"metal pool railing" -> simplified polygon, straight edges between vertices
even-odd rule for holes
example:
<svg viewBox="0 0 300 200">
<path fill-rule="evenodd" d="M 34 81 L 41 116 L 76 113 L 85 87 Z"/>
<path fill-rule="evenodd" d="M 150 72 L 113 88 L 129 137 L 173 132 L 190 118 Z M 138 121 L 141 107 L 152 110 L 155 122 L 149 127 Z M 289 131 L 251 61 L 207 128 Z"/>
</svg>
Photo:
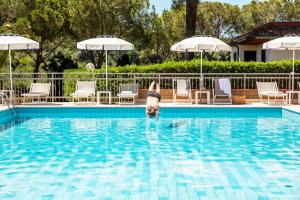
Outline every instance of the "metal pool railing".
<svg viewBox="0 0 300 200">
<path fill-rule="evenodd" d="M 50 100 L 54 102 L 71 101 L 69 94 L 75 91 L 76 80 L 92 80 L 97 81 L 97 90 L 106 90 L 105 81 L 105 73 L 84 73 L 13 73 L 13 84 L 14 94 L 17 100 L 21 98 L 21 94 L 29 91 L 30 85 L 33 82 L 50 82 L 51 84 Z M 191 85 L 192 89 L 200 89 L 200 73 L 112 73 L 108 75 L 108 84 L 109 88 L 112 92 L 112 96 L 115 98 L 118 92 L 119 84 L 132 83 L 138 84 L 140 89 L 147 89 L 152 81 L 159 82 L 161 89 L 172 89 L 172 80 L 182 78 L 191 80 Z M 288 90 L 292 88 L 292 74 L 288 73 L 206 73 L 204 76 L 204 86 L 208 89 L 212 89 L 212 80 L 216 78 L 225 77 L 231 79 L 232 87 L 234 89 L 241 89 L 245 90 L 250 89 L 256 89 L 256 81 L 276 81 L 280 89 Z M 9 89 L 9 74 L 5 73 L 0 73 L 0 90 L 5 90 Z M 295 74 L 295 88 L 297 88 L 297 84 L 300 79 L 300 74 Z"/>
</svg>

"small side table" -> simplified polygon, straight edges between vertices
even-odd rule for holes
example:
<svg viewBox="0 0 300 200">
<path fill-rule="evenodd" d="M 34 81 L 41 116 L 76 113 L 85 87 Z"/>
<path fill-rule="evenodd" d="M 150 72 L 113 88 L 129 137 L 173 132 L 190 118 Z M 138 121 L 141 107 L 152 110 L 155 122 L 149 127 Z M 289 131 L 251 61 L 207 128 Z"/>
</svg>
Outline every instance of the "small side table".
<svg viewBox="0 0 300 200">
<path fill-rule="evenodd" d="M 112 102 L 112 95 L 111 91 L 97 91 L 97 103 L 100 104 L 101 104 L 101 100 L 100 102 L 101 98 L 101 94 L 108 94 L 109 104 L 113 103 Z"/>
<path fill-rule="evenodd" d="M 292 104 L 292 100 L 293 94 L 297 94 L 298 96 L 298 104 L 300 104 L 300 91 L 289 91 L 285 92 L 287 93 L 287 102 L 289 105 Z"/>
<path fill-rule="evenodd" d="M 202 94 L 206 94 L 207 96 L 207 104 L 210 104 L 210 91 L 203 90 L 205 91 L 196 91 L 195 94 L 196 104 L 199 104 L 199 100 L 201 100 L 201 93 Z M 200 95 L 200 98 L 197 97 L 199 97 Z"/>
</svg>

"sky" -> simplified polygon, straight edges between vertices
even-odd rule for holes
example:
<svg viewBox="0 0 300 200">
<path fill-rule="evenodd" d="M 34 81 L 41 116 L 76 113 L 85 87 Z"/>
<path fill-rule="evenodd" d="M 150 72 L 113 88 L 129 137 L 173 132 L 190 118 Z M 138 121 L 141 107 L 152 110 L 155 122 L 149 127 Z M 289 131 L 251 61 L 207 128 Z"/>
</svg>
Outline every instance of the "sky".
<svg viewBox="0 0 300 200">
<path fill-rule="evenodd" d="M 159 13 L 163 13 L 161 12 L 165 9 L 169 9 L 171 5 L 172 0 L 150 0 L 151 4 L 155 6 L 156 10 Z M 220 0 L 218 1 L 220 2 L 224 2 L 236 5 L 242 6 L 250 2 L 250 0 Z M 206 0 L 209 1 L 217 1 L 219 0 Z"/>
</svg>

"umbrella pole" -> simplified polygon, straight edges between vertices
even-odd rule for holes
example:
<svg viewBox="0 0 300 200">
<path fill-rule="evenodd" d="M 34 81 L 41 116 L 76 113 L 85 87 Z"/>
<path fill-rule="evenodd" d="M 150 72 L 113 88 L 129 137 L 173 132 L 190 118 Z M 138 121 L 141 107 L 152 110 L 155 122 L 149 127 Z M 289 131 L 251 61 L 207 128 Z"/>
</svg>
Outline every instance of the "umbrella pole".
<svg viewBox="0 0 300 200">
<path fill-rule="evenodd" d="M 106 62 L 106 90 L 108 90 L 108 59 L 107 50 L 105 50 Z"/>
<path fill-rule="evenodd" d="M 13 86 L 12 75 L 12 70 L 11 55 L 11 51 L 9 48 L 9 60 L 10 74 L 10 90 L 13 90 Z"/>
<path fill-rule="evenodd" d="M 295 50 L 293 50 L 293 60 L 292 64 L 293 62 L 292 73 L 292 92 L 294 89 L 294 83 L 295 79 L 294 81 L 295 71 Z"/>
</svg>

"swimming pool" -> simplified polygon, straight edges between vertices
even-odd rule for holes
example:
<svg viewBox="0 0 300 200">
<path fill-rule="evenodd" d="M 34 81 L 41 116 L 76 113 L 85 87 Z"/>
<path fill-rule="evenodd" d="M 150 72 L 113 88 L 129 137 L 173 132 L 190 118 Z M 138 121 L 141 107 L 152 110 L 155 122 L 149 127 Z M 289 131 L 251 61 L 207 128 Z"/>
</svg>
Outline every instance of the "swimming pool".
<svg viewBox="0 0 300 200">
<path fill-rule="evenodd" d="M 190 199 L 300 199 L 300 115 L 280 108 L 162 108 L 160 119 L 146 119 L 144 108 L 17 108 L 18 118 L 14 120 L 3 119 L 11 113 L 0 112 L 0 131 L 0 199 Z"/>
</svg>

